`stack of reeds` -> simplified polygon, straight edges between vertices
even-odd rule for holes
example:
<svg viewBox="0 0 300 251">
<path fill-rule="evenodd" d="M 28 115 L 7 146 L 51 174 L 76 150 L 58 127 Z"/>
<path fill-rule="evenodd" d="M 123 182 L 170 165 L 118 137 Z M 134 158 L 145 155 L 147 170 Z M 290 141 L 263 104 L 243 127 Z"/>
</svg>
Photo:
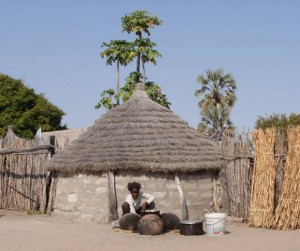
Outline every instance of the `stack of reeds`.
<svg viewBox="0 0 300 251">
<path fill-rule="evenodd" d="M 277 207 L 279 199 L 281 189 L 283 180 L 283 175 L 284 167 L 286 162 L 287 148 L 287 139 L 285 135 L 278 132 L 277 133 L 275 143 L 275 161 L 276 173 L 277 173 L 276 177 L 275 204 L 275 208 Z"/>
<path fill-rule="evenodd" d="M 296 229 L 300 227 L 300 127 L 288 129 L 288 150 L 286 166 L 284 172 L 283 182 L 280 196 L 277 208 L 276 208 L 274 220 L 273 227 L 277 229 L 288 230 L 292 230 Z"/>
<path fill-rule="evenodd" d="M 252 179 L 251 193 L 250 210 L 249 221 L 249 225 L 253 227 L 270 227 L 274 215 L 274 211 L 275 185 L 276 174 L 274 156 L 274 147 L 276 135 L 275 129 L 269 129 L 264 130 L 260 129 L 253 132 L 253 140 L 255 151 L 255 157 L 253 174 Z"/>
</svg>

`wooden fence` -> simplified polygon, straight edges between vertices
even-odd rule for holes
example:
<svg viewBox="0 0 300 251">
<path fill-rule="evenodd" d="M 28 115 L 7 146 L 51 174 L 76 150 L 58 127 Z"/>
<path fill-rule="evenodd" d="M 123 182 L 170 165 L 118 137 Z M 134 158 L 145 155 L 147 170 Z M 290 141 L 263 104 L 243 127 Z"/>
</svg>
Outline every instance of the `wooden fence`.
<svg viewBox="0 0 300 251">
<path fill-rule="evenodd" d="M 49 175 L 46 171 L 44 165 L 47 160 L 51 157 L 52 151 L 52 145 L 40 145 L 36 140 L 25 140 L 18 137 L 14 134 L 12 128 L 9 128 L 6 136 L 2 139 L 0 139 L 0 208 L 19 210 L 46 210 L 48 198 L 47 187 L 47 182 L 50 182 Z"/>
<path fill-rule="evenodd" d="M 223 135 L 221 147 L 223 157 L 225 164 L 220 174 L 220 179 L 222 195 L 223 211 L 234 217 L 247 219 L 249 214 L 250 193 L 251 189 L 251 182 L 253 167 L 253 152 L 250 134 L 246 132 L 234 135 L 227 133 Z"/>
<path fill-rule="evenodd" d="M 220 176 L 222 191 L 222 210 L 231 216 L 245 219 L 251 226 L 260 227 L 271 227 L 281 229 L 294 229 L 300 226 L 300 184 L 300 153 L 299 149 L 300 135 L 300 127 L 288 130 L 289 138 L 273 130 L 261 130 L 233 135 L 224 133 L 222 141 L 222 156 L 225 162 L 224 168 L 222 170 Z M 294 219 L 292 224 L 292 220 L 288 221 L 287 219 Z"/>
</svg>

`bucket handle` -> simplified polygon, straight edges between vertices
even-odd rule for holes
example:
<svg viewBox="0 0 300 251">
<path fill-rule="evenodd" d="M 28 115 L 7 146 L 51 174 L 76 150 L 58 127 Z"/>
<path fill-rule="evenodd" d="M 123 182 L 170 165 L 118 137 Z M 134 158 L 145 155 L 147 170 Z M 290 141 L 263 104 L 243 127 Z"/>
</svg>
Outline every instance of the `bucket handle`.
<svg viewBox="0 0 300 251">
<path fill-rule="evenodd" d="M 224 220 L 226 220 L 226 218 L 223 218 L 218 221 L 213 223 L 213 225 L 214 225 Z M 206 220 L 207 219 L 203 220 L 206 221 Z"/>
</svg>

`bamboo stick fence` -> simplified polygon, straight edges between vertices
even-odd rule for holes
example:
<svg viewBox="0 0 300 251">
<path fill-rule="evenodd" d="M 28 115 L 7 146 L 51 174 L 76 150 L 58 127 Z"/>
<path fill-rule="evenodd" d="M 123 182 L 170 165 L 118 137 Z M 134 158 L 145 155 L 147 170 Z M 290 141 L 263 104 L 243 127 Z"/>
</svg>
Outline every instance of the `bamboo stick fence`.
<svg viewBox="0 0 300 251">
<path fill-rule="evenodd" d="M 253 168 L 252 157 L 252 148 L 250 136 L 248 132 L 243 132 L 243 133 L 234 135 L 227 133 L 223 134 L 221 148 L 222 152 L 222 156 L 226 163 L 220 174 L 223 210 L 233 217 L 247 219 L 249 214 L 250 193 L 252 172 Z"/>
<path fill-rule="evenodd" d="M 51 157 L 51 145 L 40 145 L 34 140 L 25 140 L 18 137 L 13 133 L 12 128 L 9 128 L 7 135 L 2 139 L 0 139 L 0 208 L 3 208 L 17 210 L 45 210 L 48 197 L 46 190 L 47 186 L 47 173 L 44 167 L 44 163 Z"/>
</svg>

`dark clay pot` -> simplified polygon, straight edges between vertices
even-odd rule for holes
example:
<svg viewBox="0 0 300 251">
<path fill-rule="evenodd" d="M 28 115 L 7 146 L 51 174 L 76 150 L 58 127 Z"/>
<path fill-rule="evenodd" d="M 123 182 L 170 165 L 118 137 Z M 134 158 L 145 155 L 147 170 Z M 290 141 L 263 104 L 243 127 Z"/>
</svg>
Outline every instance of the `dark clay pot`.
<svg viewBox="0 0 300 251">
<path fill-rule="evenodd" d="M 150 214 L 160 216 L 160 210 L 144 210 L 146 211 L 142 211 L 139 213 L 141 217 L 146 216 L 144 215 L 149 215 Z"/>
</svg>

